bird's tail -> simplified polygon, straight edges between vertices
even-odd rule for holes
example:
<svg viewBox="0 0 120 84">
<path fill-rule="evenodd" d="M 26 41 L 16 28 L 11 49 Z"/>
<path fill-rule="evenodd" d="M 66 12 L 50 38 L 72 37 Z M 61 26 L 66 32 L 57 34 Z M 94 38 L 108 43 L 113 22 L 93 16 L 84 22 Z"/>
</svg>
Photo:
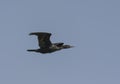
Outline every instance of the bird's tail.
<svg viewBox="0 0 120 84">
<path fill-rule="evenodd" d="M 35 52 L 37 50 L 31 49 L 26 51 L 32 52 Z"/>
</svg>

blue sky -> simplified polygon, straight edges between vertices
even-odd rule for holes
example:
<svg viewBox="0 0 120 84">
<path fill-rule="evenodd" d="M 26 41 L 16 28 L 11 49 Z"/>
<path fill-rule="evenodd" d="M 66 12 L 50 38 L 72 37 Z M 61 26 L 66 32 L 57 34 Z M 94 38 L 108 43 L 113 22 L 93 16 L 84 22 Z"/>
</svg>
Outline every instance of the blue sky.
<svg viewBox="0 0 120 84">
<path fill-rule="evenodd" d="M 119 68 L 120 63 L 119 58 L 120 60 L 120 21 L 120 9 L 119 0 L 61 0 L 1 0 L 0 3 L 0 84 L 120 84 L 120 66 Z M 52 42 L 64 42 L 65 44 L 69 44 L 75 46 L 74 48 L 63 50 L 50 54 L 30 53 L 25 50 L 34 48 L 32 49 L 38 48 L 37 40 L 35 36 L 28 36 L 29 32 L 34 32 L 36 31 L 51 32 L 52 36 L 51 38 Z"/>
</svg>

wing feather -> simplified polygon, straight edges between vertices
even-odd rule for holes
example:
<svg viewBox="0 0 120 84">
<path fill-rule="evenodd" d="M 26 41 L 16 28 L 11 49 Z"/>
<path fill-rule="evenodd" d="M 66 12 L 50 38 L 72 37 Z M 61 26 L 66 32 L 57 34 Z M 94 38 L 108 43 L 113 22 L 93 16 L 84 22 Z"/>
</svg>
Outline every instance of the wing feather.
<svg viewBox="0 0 120 84">
<path fill-rule="evenodd" d="M 36 35 L 38 38 L 38 43 L 40 48 L 48 48 L 51 44 L 50 38 L 51 34 L 52 33 L 40 32 L 32 32 L 34 33 L 30 33 L 30 35 Z"/>
</svg>

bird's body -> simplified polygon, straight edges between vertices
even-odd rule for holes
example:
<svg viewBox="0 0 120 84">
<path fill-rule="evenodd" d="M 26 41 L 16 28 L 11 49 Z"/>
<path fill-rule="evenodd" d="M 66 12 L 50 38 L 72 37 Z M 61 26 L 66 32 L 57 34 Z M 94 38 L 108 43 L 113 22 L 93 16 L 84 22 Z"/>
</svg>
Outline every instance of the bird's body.
<svg viewBox="0 0 120 84">
<path fill-rule="evenodd" d="M 63 49 L 71 48 L 73 46 L 67 45 L 63 45 L 65 44 L 61 42 L 57 43 L 51 43 L 50 39 L 51 33 L 41 32 L 35 32 L 28 34 L 31 35 L 36 35 L 38 38 L 39 47 L 41 48 L 37 49 L 31 49 L 26 51 L 30 51 L 42 53 L 44 54 L 45 53 L 50 53 Z"/>
</svg>

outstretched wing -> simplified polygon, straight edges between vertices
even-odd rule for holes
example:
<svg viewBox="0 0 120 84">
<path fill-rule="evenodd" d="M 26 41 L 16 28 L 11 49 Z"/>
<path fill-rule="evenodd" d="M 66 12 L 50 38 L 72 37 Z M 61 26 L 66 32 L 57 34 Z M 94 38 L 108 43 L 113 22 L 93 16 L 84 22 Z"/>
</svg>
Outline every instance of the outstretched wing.
<svg viewBox="0 0 120 84">
<path fill-rule="evenodd" d="M 34 35 L 38 36 L 38 41 L 40 49 L 41 48 L 48 48 L 51 44 L 50 38 L 51 34 L 52 33 L 40 32 L 32 32 L 34 33 L 30 33 L 30 35 Z"/>
<path fill-rule="evenodd" d="M 64 43 L 62 42 L 58 42 L 60 43 L 55 43 L 53 44 L 59 47 L 63 46 Z"/>
</svg>

